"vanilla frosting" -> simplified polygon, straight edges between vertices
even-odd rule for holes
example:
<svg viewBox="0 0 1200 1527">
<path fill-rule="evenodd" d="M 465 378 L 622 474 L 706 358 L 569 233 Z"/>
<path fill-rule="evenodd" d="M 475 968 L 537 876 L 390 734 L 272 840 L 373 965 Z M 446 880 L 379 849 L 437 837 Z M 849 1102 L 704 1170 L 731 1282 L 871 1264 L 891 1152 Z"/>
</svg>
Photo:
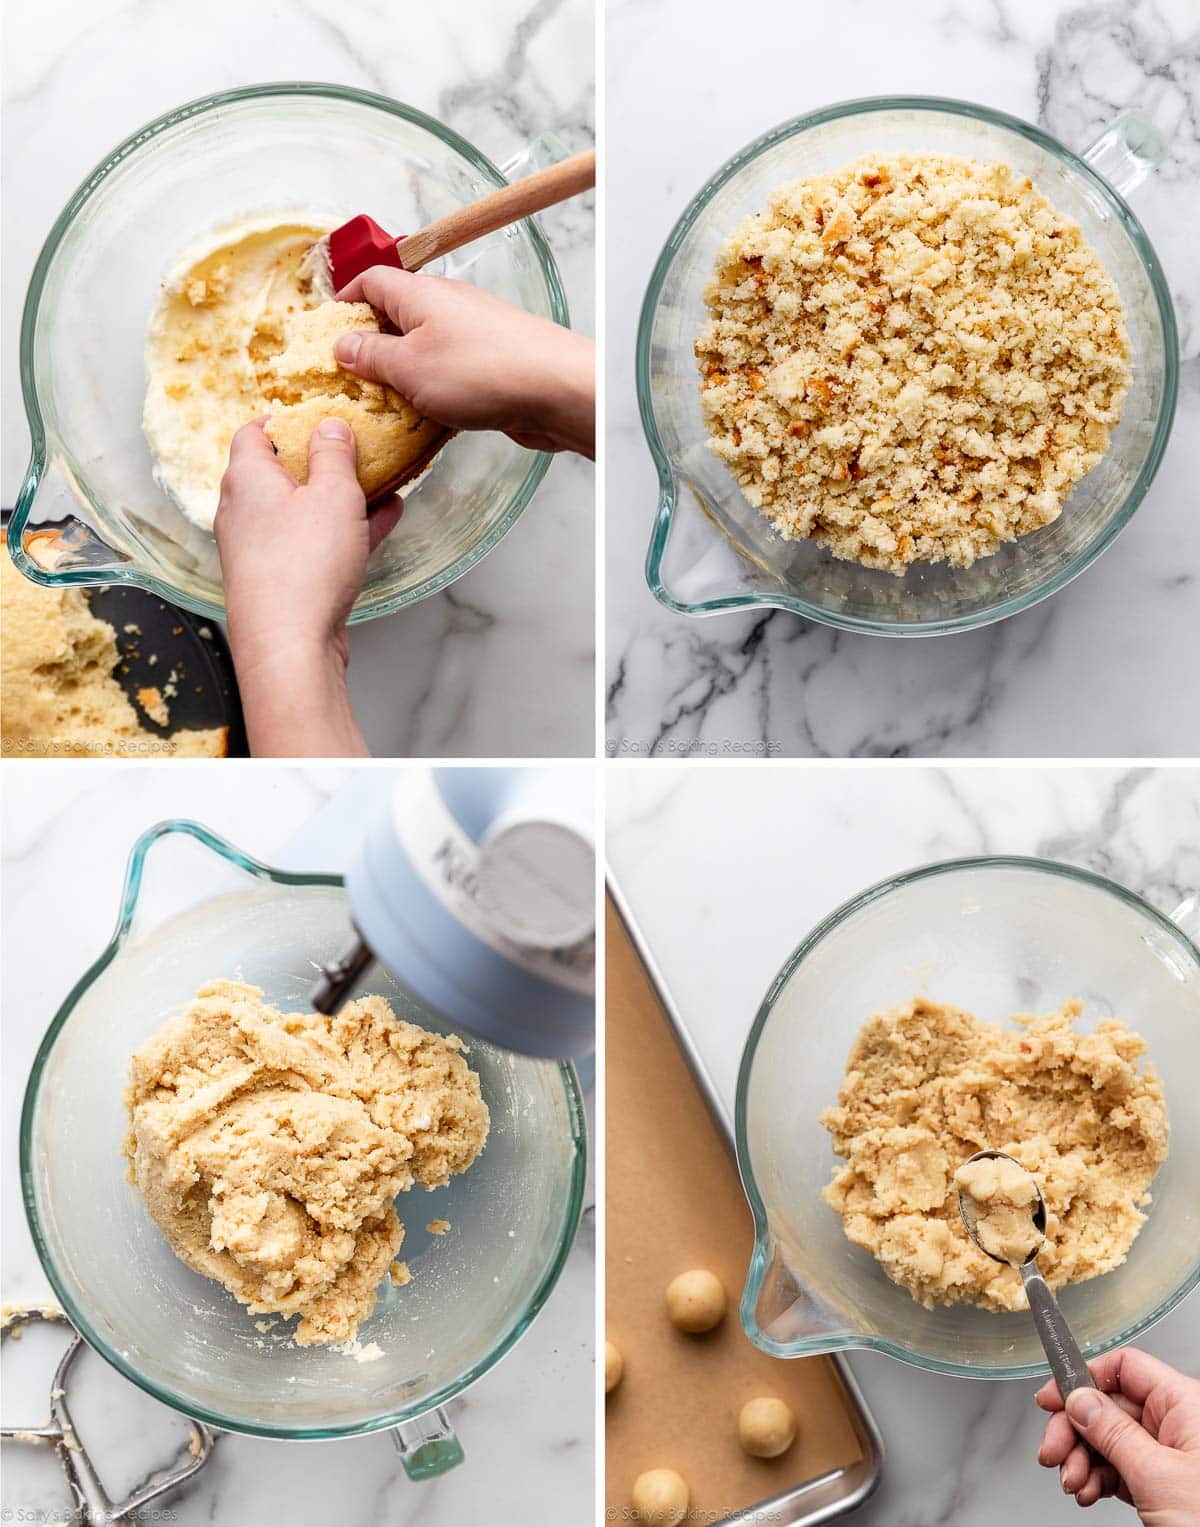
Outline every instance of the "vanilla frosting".
<svg viewBox="0 0 1200 1527">
<path fill-rule="evenodd" d="M 145 356 L 147 384 L 142 426 L 155 460 L 154 475 L 160 485 L 198 527 L 212 529 L 231 439 L 242 425 L 269 412 L 261 384 L 266 365 L 285 348 L 287 319 L 321 300 L 300 279 L 300 264 L 313 244 L 331 230 L 331 221 L 301 214 L 249 217 L 227 225 L 186 251 L 168 273 L 148 327 Z"/>
</svg>

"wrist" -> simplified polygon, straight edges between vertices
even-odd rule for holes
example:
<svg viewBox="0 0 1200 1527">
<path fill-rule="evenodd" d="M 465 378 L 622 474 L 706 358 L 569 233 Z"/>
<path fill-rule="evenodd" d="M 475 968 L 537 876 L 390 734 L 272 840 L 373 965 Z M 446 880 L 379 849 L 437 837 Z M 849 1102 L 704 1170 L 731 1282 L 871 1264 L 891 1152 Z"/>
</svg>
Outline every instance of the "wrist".
<svg viewBox="0 0 1200 1527">
<path fill-rule="evenodd" d="M 548 347 L 534 373 L 526 381 L 521 398 L 519 432 L 530 437 L 544 439 L 556 449 L 563 449 L 594 457 L 595 443 L 595 350 L 592 340 L 559 326 L 554 346 Z"/>
<path fill-rule="evenodd" d="M 238 639 L 231 624 L 230 640 L 252 756 L 313 757 L 366 756 L 368 752 L 353 713 L 347 682 L 348 649 L 344 640 L 293 639 L 288 633 L 278 632 L 270 643 Z"/>
</svg>

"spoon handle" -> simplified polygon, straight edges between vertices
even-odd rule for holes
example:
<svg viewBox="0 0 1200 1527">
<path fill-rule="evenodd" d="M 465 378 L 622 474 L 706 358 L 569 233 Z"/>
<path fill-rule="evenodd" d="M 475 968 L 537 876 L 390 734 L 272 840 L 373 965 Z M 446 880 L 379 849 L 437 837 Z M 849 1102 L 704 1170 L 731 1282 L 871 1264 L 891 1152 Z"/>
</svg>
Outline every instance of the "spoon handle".
<svg viewBox="0 0 1200 1527">
<path fill-rule="evenodd" d="M 1063 1400 L 1075 1389 L 1096 1386 L 1065 1318 L 1035 1263 L 1031 1262 L 1020 1268 L 1030 1309 L 1042 1344 Z"/>
</svg>

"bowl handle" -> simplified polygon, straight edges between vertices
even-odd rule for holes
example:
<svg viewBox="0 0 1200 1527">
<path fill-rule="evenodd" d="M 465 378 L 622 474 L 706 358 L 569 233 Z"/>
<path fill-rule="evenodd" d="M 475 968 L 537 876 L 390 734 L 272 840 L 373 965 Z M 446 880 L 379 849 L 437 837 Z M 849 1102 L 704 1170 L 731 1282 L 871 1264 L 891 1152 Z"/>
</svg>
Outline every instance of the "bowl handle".
<svg viewBox="0 0 1200 1527">
<path fill-rule="evenodd" d="M 1170 914 L 1172 921 L 1194 942 L 1200 945 L 1200 892 L 1192 892 Z"/>
<path fill-rule="evenodd" d="M 513 182 L 562 162 L 569 157 L 569 151 L 556 135 L 548 132 L 540 135 L 514 156 L 498 167 L 507 181 Z M 431 262 L 427 269 L 434 273 L 462 277 L 476 262 L 487 245 L 485 240 L 474 240 L 456 251 Z M 464 191 L 468 200 L 476 200 L 480 194 L 478 185 L 474 181 L 464 183 Z"/>
<path fill-rule="evenodd" d="M 392 1428 L 391 1435 L 409 1479 L 417 1482 L 437 1477 L 456 1467 L 464 1461 L 463 1449 L 445 1411 L 438 1407 Z"/>
<path fill-rule="evenodd" d="M 1166 157 L 1167 148 L 1164 136 L 1147 117 L 1136 111 L 1126 111 L 1119 115 L 1082 153 L 1083 159 L 1095 170 L 1121 195 L 1128 197 Z"/>
<path fill-rule="evenodd" d="M 500 166 L 505 178 L 510 181 L 524 178 L 538 171 L 563 162 L 570 156 L 570 151 L 557 135 L 551 132 L 544 132 L 534 139 L 524 148 Z"/>
</svg>

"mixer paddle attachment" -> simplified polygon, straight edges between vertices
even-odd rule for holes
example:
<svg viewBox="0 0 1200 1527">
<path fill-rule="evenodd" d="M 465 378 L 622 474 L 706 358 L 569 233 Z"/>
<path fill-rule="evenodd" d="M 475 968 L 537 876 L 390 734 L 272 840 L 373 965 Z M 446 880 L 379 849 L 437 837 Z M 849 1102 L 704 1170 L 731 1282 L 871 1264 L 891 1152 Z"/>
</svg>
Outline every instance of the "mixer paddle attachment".
<svg viewBox="0 0 1200 1527">
<path fill-rule="evenodd" d="M 203 1422 L 191 1421 L 191 1437 L 172 1465 L 154 1472 L 143 1485 L 124 1501 L 114 1503 L 105 1491 L 89 1455 L 72 1422 L 67 1399 L 72 1364 L 85 1342 L 76 1331 L 55 1371 L 50 1394 L 51 1419 L 39 1427 L 0 1426 L 0 1438 L 37 1444 L 51 1442 L 64 1471 L 76 1510 L 86 1527 L 107 1527 L 111 1524 L 134 1521 L 144 1507 L 190 1480 L 209 1461 L 217 1434 Z M 5 1338 L 17 1335 L 26 1324 L 43 1321 L 60 1322 L 73 1330 L 63 1313 L 51 1304 L 6 1308 L 0 1332 Z"/>
<path fill-rule="evenodd" d="M 323 973 L 312 989 L 311 1000 L 314 1011 L 327 1015 L 336 1014 L 345 1003 L 351 991 L 375 960 L 373 952 L 359 936 L 340 957 L 320 967 Z"/>
</svg>

